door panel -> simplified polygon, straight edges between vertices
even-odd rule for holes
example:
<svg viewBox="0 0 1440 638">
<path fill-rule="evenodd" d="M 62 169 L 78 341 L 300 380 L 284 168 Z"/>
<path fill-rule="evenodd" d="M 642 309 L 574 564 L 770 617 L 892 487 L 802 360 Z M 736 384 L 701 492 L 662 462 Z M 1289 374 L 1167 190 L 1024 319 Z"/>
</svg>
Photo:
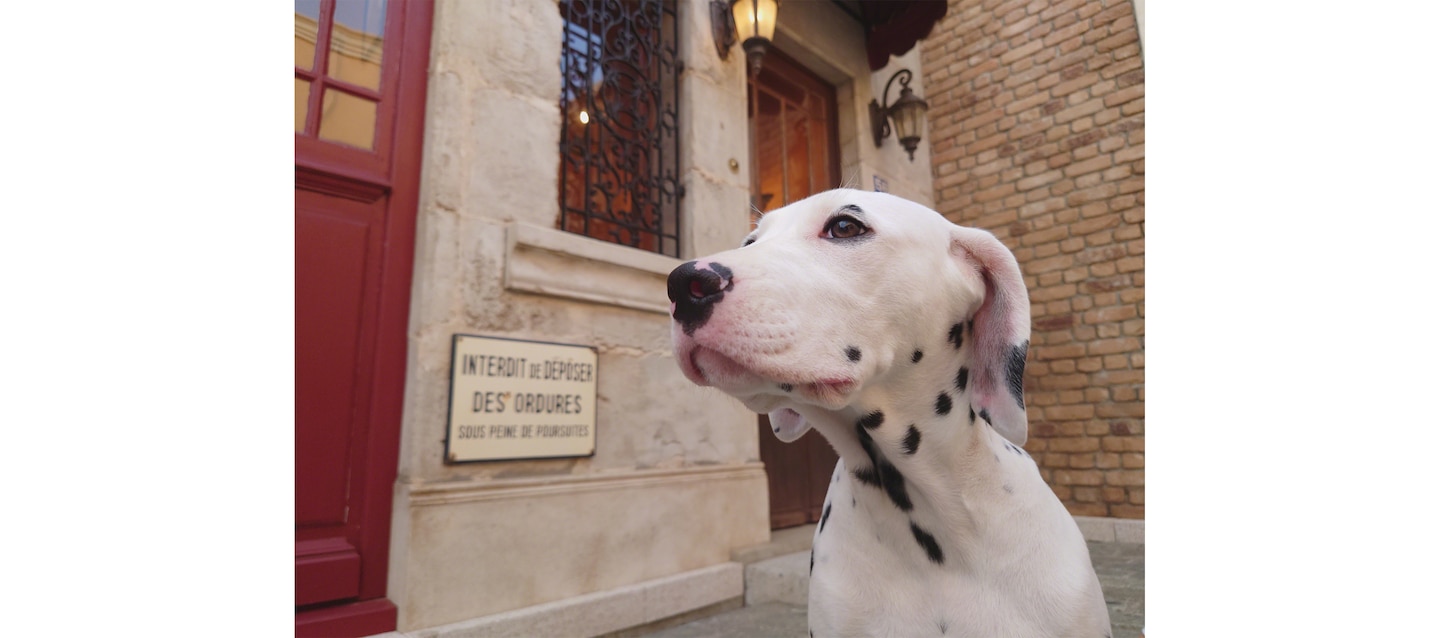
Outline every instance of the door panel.
<svg viewBox="0 0 1440 638">
<path fill-rule="evenodd" d="M 761 414 L 759 418 L 760 456 L 766 470 L 770 501 L 771 529 L 781 529 L 818 521 L 831 474 L 838 457 L 824 437 L 812 430 L 790 444 L 780 442 L 773 434 L 768 416 Z"/>
<path fill-rule="evenodd" d="M 328 538 L 312 541 L 296 542 L 296 605 L 306 605 L 338 599 L 353 598 L 359 595 L 361 560 L 358 550 L 343 538 Z"/>
<path fill-rule="evenodd" d="M 838 144 L 835 89 L 777 50 L 767 53 L 760 75 L 750 80 L 749 98 L 752 180 L 752 202 L 757 209 L 766 212 L 839 185 Z M 760 458 L 765 465 L 770 495 L 771 523 L 773 530 L 819 521 L 831 474 L 838 458 L 829 443 L 813 430 L 790 444 L 781 443 L 774 435 L 766 415 L 759 416 Z"/>
<path fill-rule="evenodd" d="M 335 445 L 348 440 L 358 400 L 365 394 L 356 382 L 365 295 L 364 285 L 370 230 L 367 221 L 327 213 L 321 196 L 299 191 L 296 203 L 296 259 L 295 282 L 296 324 L 296 526 L 344 523 L 348 445 Z"/>
<path fill-rule="evenodd" d="M 371 387 L 368 361 L 373 359 L 379 292 L 379 254 L 384 233 L 385 197 L 368 203 L 305 190 L 296 190 L 295 305 L 296 446 L 295 450 L 296 606 L 358 596 L 360 572 L 359 545 L 360 521 L 365 509 L 362 492 L 354 487 L 363 484 L 367 470 L 364 460 Z"/>
</svg>

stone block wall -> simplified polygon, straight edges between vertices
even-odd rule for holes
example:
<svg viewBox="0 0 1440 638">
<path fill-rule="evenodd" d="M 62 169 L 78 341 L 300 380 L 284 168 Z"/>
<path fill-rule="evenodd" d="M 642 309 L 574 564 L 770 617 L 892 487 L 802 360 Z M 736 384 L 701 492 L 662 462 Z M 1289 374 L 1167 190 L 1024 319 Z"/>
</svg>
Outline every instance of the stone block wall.
<svg viewBox="0 0 1440 638">
<path fill-rule="evenodd" d="M 438 0 L 435 7 L 408 347 L 408 363 L 387 594 L 397 605 L 400 632 L 474 621 L 546 605 L 576 605 L 606 595 L 641 602 L 652 581 L 708 584 L 731 551 L 768 540 L 765 473 L 759 458 L 755 416 L 730 397 L 686 381 L 673 359 L 665 281 L 680 260 L 557 230 L 563 20 L 556 0 Z M 589 346 L 598 352 L 595 451 L 591 457 L 447 464 L 443 454 L 449 416 L 451 348 L 456 333 Z M 726 166 L 730 157 L 745 157 L 745 131 L 744 55 L 721 64 L 709 35 L 708 6 L 700 0 L 681 0 L 680 41 L 687 64 L 680 88 L 682 112 L 683 252 L 687 258 L 733 247 L 748 229 L 748 181 Z M 649 619 L 648 611 L 618 603 L 605 605 L 612 617 Z M 602 633 L 630 626 L 601 624 L 587 629 Z M 695 597 L 698 607 L 722 601 Z"/>
<path fill-rule="evenodd" d="M 1139 35 L 1132 0 L 952 0 L 946 16 L 922 44 L 937 210 L 958 224 L 989 229 L 1016 253 L 1030 291 L 1033 326 L 1026 381 L 1030 436 L 1026 447 L 1039 463 L 1043 477 L 1074 515 L 1144 518 L 1144 74 Z"/>
</svg>

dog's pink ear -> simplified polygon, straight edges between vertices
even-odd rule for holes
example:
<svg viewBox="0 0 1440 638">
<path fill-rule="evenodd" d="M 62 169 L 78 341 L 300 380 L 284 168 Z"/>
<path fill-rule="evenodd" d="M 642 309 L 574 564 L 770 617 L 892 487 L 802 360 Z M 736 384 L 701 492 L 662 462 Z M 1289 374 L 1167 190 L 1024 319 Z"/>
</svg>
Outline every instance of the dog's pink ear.
<svg viewBox="0 0 1440 638">
<path fill-rule="evenodd" d="M 962 268 L 973 269 L 984 283 L 984 300 L 975 311 L 966 330 L 971 351 L 969 376 L 972 409 L 1007 439 L 1018 446 L 1023 445 L 1027 438 L 1028 423 L 1024 404 L 1023 379 L 1030 334 L 1030 313 L 1028 296 L 1017 261 L 1007 247 L 987 231 L 956 226 L 952 232 L 950 251 Z"/>
</svg>

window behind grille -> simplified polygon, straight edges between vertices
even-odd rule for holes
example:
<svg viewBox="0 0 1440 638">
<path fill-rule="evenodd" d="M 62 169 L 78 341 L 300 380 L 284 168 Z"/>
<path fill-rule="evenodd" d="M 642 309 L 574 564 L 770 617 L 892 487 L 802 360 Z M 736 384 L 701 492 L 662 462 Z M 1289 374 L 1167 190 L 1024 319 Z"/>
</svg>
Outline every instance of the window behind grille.
<svg viewBox="0 0 1440 638">
<path fill-rule="evenodd" d="M 559 185 L 560 207 L 558 228 L 611 242 L 679 257 L 679 200 L 684 191 L 679 182 L 677 120 L 678 77 L 684 65 L 676 57 L 676 0 L 563 0 L 558 4 L 564 23 L 561 63 L 562 80 Z"/>
</svg>

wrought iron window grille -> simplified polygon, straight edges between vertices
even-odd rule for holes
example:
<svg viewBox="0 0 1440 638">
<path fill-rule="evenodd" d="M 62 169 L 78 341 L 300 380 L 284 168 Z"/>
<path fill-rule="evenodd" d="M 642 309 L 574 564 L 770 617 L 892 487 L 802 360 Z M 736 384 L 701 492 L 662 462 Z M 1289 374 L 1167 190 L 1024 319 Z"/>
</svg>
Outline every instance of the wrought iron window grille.
<svg viewBox="0 0 1440 638">
<path fill-rule="evenodd" d="M 679 257 L 679 202 L 685 193 L 679 179 L 678 91 L 683 62 L 677 57 L 677 0 L 562 0 L 558 6 L 564 20 L 561 63 L 562 87 L 560 106 L 562 117 L 559 176 L 560 213 L 556 225 L 564 230 L 665 255 Z"/>
</svg>

